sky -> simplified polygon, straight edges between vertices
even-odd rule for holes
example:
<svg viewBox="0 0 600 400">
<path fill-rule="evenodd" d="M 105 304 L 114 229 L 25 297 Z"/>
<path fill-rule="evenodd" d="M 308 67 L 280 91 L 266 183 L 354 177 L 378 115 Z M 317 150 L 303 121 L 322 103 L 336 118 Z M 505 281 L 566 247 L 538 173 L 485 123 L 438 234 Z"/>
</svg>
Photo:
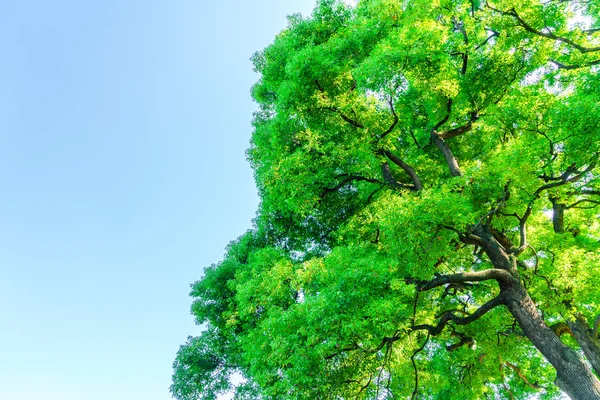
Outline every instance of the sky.
<svg viewBox="0 0 600 400">
<path fill-rule="evenodd" d="M 257 78 L 249 60 L 252 53 L 265 47 L 286 24 L 286 14 L 311 12 L 315 0 L 217 0 L 89 0 L 21 0 L 0 2 L 0 316 L 0 400 L 167 400 L 175 352 L 188 336 L 200 333 L 190 314 L 189 284 L 201 277 L 203 268 L 221 260 L 226 244 L 250 228 L 259 201 L 245 154 L 251 134 L 252 102 L 249 90 Z"/>
</svg>

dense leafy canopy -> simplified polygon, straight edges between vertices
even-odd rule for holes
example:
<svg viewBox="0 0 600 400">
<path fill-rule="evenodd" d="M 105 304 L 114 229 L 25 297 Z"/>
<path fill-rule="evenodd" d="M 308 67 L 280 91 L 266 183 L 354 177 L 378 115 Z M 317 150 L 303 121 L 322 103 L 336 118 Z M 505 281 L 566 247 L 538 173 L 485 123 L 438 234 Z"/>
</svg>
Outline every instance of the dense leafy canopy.
<svg viewBox="0 0 600 400">
<path fill-rule="evenodd" d="M 254 229 L 230 244 L 223 261 L 206 269 L 204 278 L 193 285 L 193 315 L 207 330 L 181 347 L 176 360 L 172 394 L 180 400 L 211 399 L 233 388 L 232 377 L 239 373 L 245 383 L 237 385 L 237 398 L 259 399 L 424 398 L 465 399 L 538 396 L 555 399 L 560 387 L 575 398 L 592 398 L 578 386 L 596 387 L 600 364 L 598 332 L 600 305 L 600 194 L 597 162 L 600 151 L 600 28 L 600 2 L 593 0 L 470 0 L 363 0 L 353 7 L 331 0 L 321 0 L 310 17 L 291 16 L 287 27 L 269 47 L 252 58 L 261 77 L 252 93 L 261 110 L 255 114 L 252 144 L 248 153 L 262 201 Z"/>
</svg>

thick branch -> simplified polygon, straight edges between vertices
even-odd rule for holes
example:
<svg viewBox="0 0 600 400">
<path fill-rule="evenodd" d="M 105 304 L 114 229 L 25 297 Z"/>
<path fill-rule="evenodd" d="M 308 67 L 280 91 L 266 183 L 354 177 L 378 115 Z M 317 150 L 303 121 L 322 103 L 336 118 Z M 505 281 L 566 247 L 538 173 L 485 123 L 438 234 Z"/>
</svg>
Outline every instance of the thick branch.
<svg viewBox="0 0 600 400">
<path fill-rule="evenodd" d="M 469 122 L 465 125 L 443 132 L 435 133 L 440 137 L 444 139 L 450 139 L 459 136 L 472 130 L 474 121 L 475 122 L 478 120 L 480 116 L 478 112 L 472 112 L 470 118 Z"/>
<path fill-rule="evenodd" d="M 444 313 L 436 326 L 425 324 L 414 326 L 413 325 L 412 330 L 426 330 L 431 335 L 435 336 L 441 333 L 447 324 L 451 321 L 458 325 L 467 325 L 479 319 L 495 307 L 505 304 L 505 300 L 504 295 L 501 294 L 487 302 L 473 313 L 465 317 L 458 317 L 455 313 L 455 311 L 449 311 Z"/>
<path fill-rule="evenodd" d="M 580 314 L 576 314 L 574 318 L 567 321 L 568 324 L 572 331 L 574 337 L 588 360 L 597 374 L 600 374 L 600 341 L 597 335 L 594 335 L 594 331 L 589 328 L 588 322 L 584 316 Z"/>
<path fill-rule="evenodd" d="M 416 284 L 419 291 L 427 291 L 443 285 L 467 282 L 475 282 L 491 280 L 501 281 L 506 280 L 511 278 L 511 275 L 507 271 L 500 269 L 488 269 L 483 271 L 471 272 L 466 272 L 447 275 L 439 275 L 430 281 L 420 282 Z"/>
<path fill-rule="evenodd" d="M 553 213 L 552 217 L 553 227 L 555 233 L 564 233 L 564 217 L 565 205 L 561 203 L 558 199 L 551 195 L 549 198 L 553 207 Z"/>
<path fill-rule="evenodd" d="M 431 136 L 434 143 L 442 153 L 450 170 L 452 176 L 462 176 L 462 171 L 461 171 L 456 158 L 453 154 L 447 143 L 439 135 L 432 131 Z"/>
<path fill-rule="evenodd" d="M 407 164 L 401 159 L 390 151 L 385 149 L 384 153 L 388 159 L 389 159 L 395 164 L 404 170 L 410 177 L 413 182 L 414 186 L 414 190 L 417 191 L 422 190 L 423 186 L 418 176 L 414 170 Z"/>
<path fill-rule="evenodd" d="M 397 181 L 393 175 L 390 167 L 387 162 L 383 162 L 381 165 L 382 174 L 386 182 L 390 186 L 395 189 L 403 189 L 416 190 L 413 185 L 405 184 Z"/>
</svg>

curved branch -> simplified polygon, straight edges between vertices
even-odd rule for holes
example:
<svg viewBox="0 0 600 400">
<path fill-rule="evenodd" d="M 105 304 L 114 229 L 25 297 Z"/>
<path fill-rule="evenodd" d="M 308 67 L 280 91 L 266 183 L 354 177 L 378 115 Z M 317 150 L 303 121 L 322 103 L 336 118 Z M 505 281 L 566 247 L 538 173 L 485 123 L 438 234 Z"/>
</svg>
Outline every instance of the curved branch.
<svg viewBox="0 0 600 400">
<path fill-rule="evenodd" d="M 358 175 L 350 175 L 346 176 L 343 175 L 339 177 L 345 176 L 339 183 L 335 186 L 331 188 L 325 188 L 321 194 L 321 198 L 325 197 L 327 194 L 338 191 L 340 189 L 345 186 L 349 183 L 356 181 L 364 181 L 377 184 L 383 184 L 379 180 Z"/>
<path fill-rule="evenodd" d="M 442 153 L 450 170 L 452 176 L 462 176 L 462 172 L 459 166 L 456 158 L 447 144 L 442 137 L 441 137 L 433 131 L 431 133 L 432 140 L 436 146 Z"/>
<path fill-rule="evenodd" d="M 449 311 L 444 313 L 436 326 L 425 324 L 414 326 L 410 329 L 415 330 L 425 330 L 431 335 L 435 336 L 441 333 L 447 324 L 451 321 L 458 325 L 467 325 L 479 319 L 493 309 L 498 306 L 505 304 L 505 296 L 501 294 L 487 302 L 474 312 L 466 317 L 459 317 L 454 313 L 457 311 Z"/>
<path fill-rule="evenodd" d="M 464 134 L 472 130 L 474 121 L 475 122 L 481 117 L 477 111 L 472 112 L 468 123 L 460 127 L 455 128 L 444 132 L 436 133 L 439 137 L 445 139 L 450 139 Z"/>
<path fill-rule="evenodd" d="M 587 203 L 591 203 L 596 205 L 600 205 L 600 201 L 589 199 L 584 199 L 577 201 L 570 205 L 565 207 L 566 209 L 577 208 L 585 208 L 583 207 L 577 207 L 579 204 L 587 202 Z M 587 208 L 593 208 L 596 206 L 592 206 L 590 207 L 584 207 Z"/>
<path fill-rule="evenodd" d="M 507 362 L 502 363 L 506 367 L 510 367 L 516 373 L 518 377 L 522 379 L 528 387 L 538 390 L 543 388 L 537 384 L 537 382 L 532 384 L 527 378 L 517 365 L 511 363 L 507 361 Z M 501 366 L 502 369 L 502 364 Z"/>
<path fill-rule="evenodd" d="M 491 32 L 493 33 L 485 39 L 482 43 L 475 47 L 475 50 L 479 50 L 479 49 L 487 44 L 492 38 L 501 36 L 500 35 L 500 33 L 494 30 L 487 28 L 486 27 L 486 31 Z"/>
<path fill-rule="evenodd" d="M 360 122 L 353 119 L 344 114 L 338 107 L 323 107 L 324 109 L 335 112 L 336 113 L 345 121 L 351 125 L 357 128 L 365 128 L 365 126 L 361 123 Z"/>
<path fill-rule="evenodd" d="M 520 26 L 527 31 L 536 35 L 542 37 L 556 41 L 562 42 L 571 46 L 576 49 L 582 53 L 587 53 L 596 52 L 600 51 L 600 47 L 586 47 L 579 44 L 570 39 L 560 36 L 558 36 L 550 32 L 543 32 L 534 28 L 525 21 L 521 17 L 516 11 L 515 8 L 512 8 L 508 11 L 504 11 L 496 9 L 487 4 L 488 7 L 493 10 L 512 17 L 516 18 Z"/>
<path fill-rule="evenodd" d="M 556 65 L 559 69 L 572 70 L 587 67 L 598 65 L 600 65 L 600 60 L 596 60 L 589 62 L 581 64 L 575 64 L 569 65 L 563 64 L 555 60 L 548 60 L 551 62 Z"/>
<path fill-rule="evenodd" d="M 393 121 L 389 128 L 381 134 L 378 138 L 378 140 L 380 140 L 384 138 L 390 133 L 393 131 L 399 121 L 399 118 L 394 108 L 393 101 L 392 97 L 390 96 L 388 103 L 393 116 Z"/>
<path fill-rule="evenodd" d="M 573 165 L 567 168 L 567 169 L 560 177 L 552 177 L 543 175 L 541 178 L 547 181 L 554 181 L 540 187 L 535 191 L 523 216 L 514 215 L 519 219 L 520 243 L 519 247 L 510 251 L 514 254 L 519 255 L 528 247 L 527 240 L 527 233 L 526 224 L 528 219 L 532 213 L 534 203 L 541 195 L 545 191 L 557 187 L 581 180 L 584 176 L 595 168 L 596 162 L 594 161 L 587 166 L 584 170 L 580 171 Z"/>
<path fill-rule="evenodd" d="M 381 165 L 382 174 L 386 183 L 393 188 L 401 190 L 402 189 L 417 190 L 414 185 L 405 184 L 397 181 L 393 175 L 390 167 L 387 162 L 383 162 Z"/>
<path fill-rule="evenodd" d="M 453 101 L 451 98 L 447 100 L 447 110 L 445 117 L 436 124 L 433 128 L 433 132 L 436 132 L 438 128 L 445 124 L 448 120 L 449 120 L 452 109 Z"/>
<path fill-rule="evenodd" d="M 410 177 L 413 182 L 415 191 L 419 191 L 423 189 L 423 186 L 418 176 L 414 170 L 407 164 L 401 159 L 390 151 L 385 149 L 383 152 L 387 158 L 391 160 L 395 164 L 404 170 Z"/>
<path fill-rule="evenodd" d="M 468 48 L 469 42 L 467 33 L 464 27 L 464 22 L 453 18 L 454 29 L 455 29 L 462 33 L 464 45 Z M 468 50 L 466 50 L 461 54 L 463 61 L 461 71 L 461 75 L 465 75 L 467 71 L 469 56 Z"/>
</svg>

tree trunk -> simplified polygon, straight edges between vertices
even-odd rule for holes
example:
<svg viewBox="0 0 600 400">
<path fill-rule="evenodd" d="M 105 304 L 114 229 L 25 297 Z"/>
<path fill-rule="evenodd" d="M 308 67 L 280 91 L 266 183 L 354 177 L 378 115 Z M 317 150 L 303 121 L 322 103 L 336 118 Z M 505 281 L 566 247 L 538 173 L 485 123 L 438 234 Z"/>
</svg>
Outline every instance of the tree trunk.
<svg viewBox="0 0 600 400">
<path fill-rule="evenodd" d="M 594 374 L 574 350 L 563 344 L 559 337 L 546 325 L 532 300 L 520 282 L 516 281 L 513 285 L 503 285 L 502 290 L 507 297 L 506 306 L 517 321 L 527 337 L 553 366 L 557 372 L 556 382 L 561 389 L 574 400 L 600 400 L 600 382 Z"/>
<path fill-rule="evenodd" d="M 482 246 L 495 268 L 504 269 L 512 275 L 512 279 L 508 279 L 499 281 L 501 292 L 505 297 L 505 306 L 514 317 L 527 337 L 555 369 L 557 373 L 556 383 L 564 392 L 574 400 L 600 400 L 600 381 L 575 351 L 564 344 L 560 339 L 544 321 L 535 304 L 522 284 L 517 268 L 516 257 L 496 240 L 486 227 L 478 226 L 474 232 L 478 238 L 478 245 Z"/>
<path fill-rule="evenodd" d="M 573 320 L 567 322 L 572 332 L 574 337 L 580 346 L 587 359 L 590 363 L 596 374 L 600 376 L 600 341 L 598 337 L 593 335 L 588 323 L 583 316 L 579 315 Z"/>
</svg>

